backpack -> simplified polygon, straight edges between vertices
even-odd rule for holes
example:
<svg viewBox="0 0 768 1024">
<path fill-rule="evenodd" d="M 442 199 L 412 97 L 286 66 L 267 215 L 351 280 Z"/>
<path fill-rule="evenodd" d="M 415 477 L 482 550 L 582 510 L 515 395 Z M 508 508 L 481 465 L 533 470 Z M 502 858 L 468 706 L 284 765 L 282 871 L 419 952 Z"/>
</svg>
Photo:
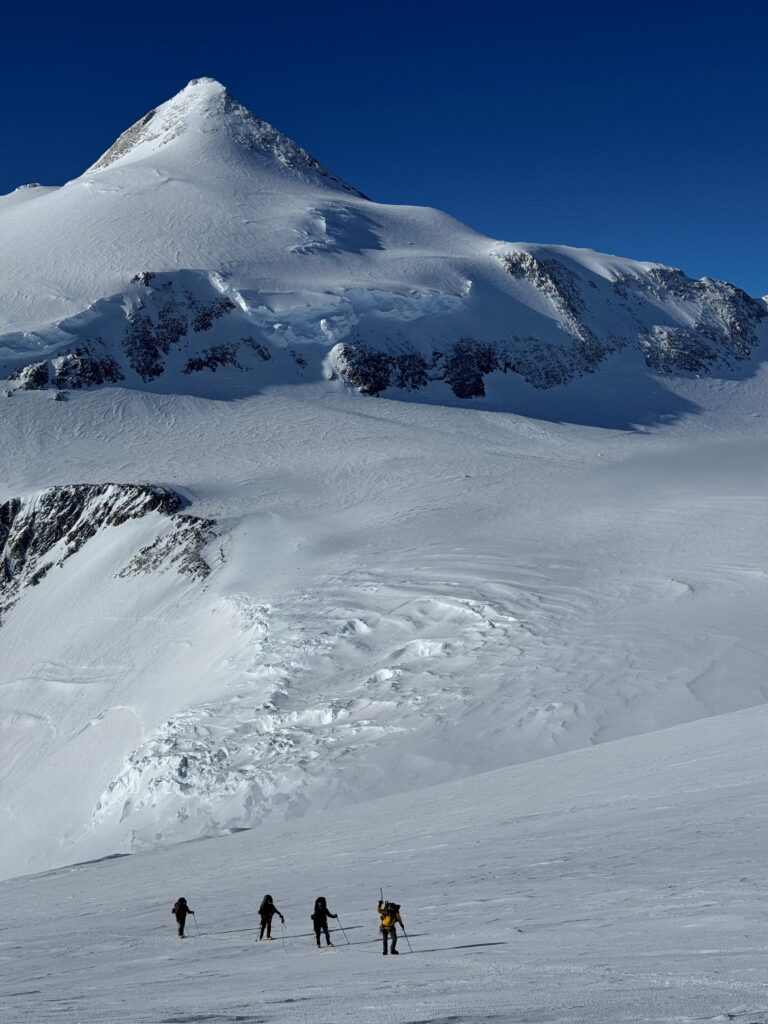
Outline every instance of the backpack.
<svg viewBox="0 0 768 1024">
<path fill-rule="evenodd" d="M 387 902 L 385 905 L 385 909 L 393 925 L 395 924 L 396 918 L 399 913 L 400 909 L 400 905 L 393 902 Z"/>
</svg>

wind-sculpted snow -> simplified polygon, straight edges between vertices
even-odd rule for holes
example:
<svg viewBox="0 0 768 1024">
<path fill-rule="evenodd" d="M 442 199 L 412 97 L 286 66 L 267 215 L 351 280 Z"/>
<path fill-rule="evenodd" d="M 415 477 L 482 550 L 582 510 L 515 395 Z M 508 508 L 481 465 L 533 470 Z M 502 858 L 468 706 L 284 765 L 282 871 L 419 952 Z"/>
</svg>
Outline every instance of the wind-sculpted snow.
<svg viewBox="0 0 768 1024">
<path fill-rule="evenodd" d="M 119 527 L 129 520 L 141 518 L 156 511 L 173 522 L 173 532 L 138 553 L 120 575 L 158 570 L 168 563 L 197 578 L 204 578 L 210 570 L 199 551 L 208 538 L 213 524 L 193 517 L 178 515 L 183 503 L 178 494 L 164 488 L 146 485 L 105 484 L 52 487 L 29 499 L 14 498 L 0 505 L 0 614 L 5 615 L 17 601 L 23 588 L 39 585 L 53 568 L 60 568 L 102 529 Z"/>
</svg>

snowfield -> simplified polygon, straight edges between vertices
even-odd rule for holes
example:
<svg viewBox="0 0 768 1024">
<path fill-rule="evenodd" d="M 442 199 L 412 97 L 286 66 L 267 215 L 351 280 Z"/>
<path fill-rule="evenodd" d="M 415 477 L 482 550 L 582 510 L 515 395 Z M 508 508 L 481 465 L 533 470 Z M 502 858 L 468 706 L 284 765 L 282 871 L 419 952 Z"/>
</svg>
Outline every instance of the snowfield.
<svg viewBox="0 0 768 1024">
<path fill-rule="evenodd" d="M 766 1024 L 764 891 L 768 882 L 765 863 L 766 709 L 762 707 L 587 749 L 298 822 L 268 825 L 240 834 L 0 883 L 3 1021 L 66 1024 L 179 1024 L 250 1022 L 433 1024 L 491 1021 L 548 1024 L 709 1021 Z M 401 937 L 399 959 L 381 957 L 374 910 L 380 887 L 400 904 L 413 951 Z M 316 950 L 308 916 L 318 893 L 323 893 L 347 932 L 333 931 L 334 950 Z M 267 890 L 286 917 L 285 940 L 276 918 L 276 941 L 256 944 L 256 907 Z M 178 942 L 169 907 L 183 893 L 199 920 L 188 919 L 188 939 Z"/>
<path fill-rule="evenodd" d="M 105 389 L 54 402 L 44 391 L 6 399 L 0 463 L 9 494 L 27 494 L 70 481 L 157 481 L 187 497 L 186 513 L 216 522 L 204 553 L 212 572 L 201 581 L 164 564 L 137 574 L 123 571 L 170 526 L 158 512 L 101 529 L 35 586 L 26 586 L 2 623 L 2 803 L 7 822 L 0 844 L 5 875 L 314 812 L 669 725 L 765 703 L 767 563 L 764 420 L 749 414 L 750 385 L 700 381 L 679 388 L 707 412 L 652 431 L 615 431 L 549 423 L 506 414 L 395 402 L 290 385 L 234 402 Z M 751 389 L 754 406 L 764 406 L 757 378 Z"/>
<path fill-rule="evenodd" d="M 200 78 L 128 129 L 96 164 L 65 186 L 28 186 L 0 199 L 0 898 L 0 1003 L 3 1022 L 420 1022 L 768 1021 L 760 893 L 764 890 L 768 608 L 768 304 L 723 281 L 691 280 L 680 270 L 588 251 L 486 239 L 438 211 L 384 206 L 370 200 L 234 101 L 218 82 Z M 401 902 L 415 952 L 382 961 L 373 910 L 380 885 Z M 341 914 L 351 944 L 318 953 L 307 939 L 311 901 L 321 891 Z M 268 890 L 289 919 L 285 941 L 254 946 L 254 911 Z M 182 891 L 198 913 L 201 933 L 177 943 L 168 910 Z"/>
</svg>

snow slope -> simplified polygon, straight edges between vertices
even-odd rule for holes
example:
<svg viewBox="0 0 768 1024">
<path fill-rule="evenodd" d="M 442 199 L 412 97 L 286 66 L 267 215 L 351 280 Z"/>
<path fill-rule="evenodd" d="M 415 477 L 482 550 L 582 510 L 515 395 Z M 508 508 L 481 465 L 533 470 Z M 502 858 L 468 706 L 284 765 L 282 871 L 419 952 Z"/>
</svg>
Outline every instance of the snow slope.
<svg viewBox="0 0 768 1024">
<path fill-rule="evenodd" d="M 588 373 L 626 348 L 659 371 L 732 372 L 747 361 L 766 334 L 767 307 L 731 285 L 706 279 L 692 282 L 680 270 L 564 247 L 503 243 L 482 236 L 437 210 L 373 203 L 319 164 L 302 149 L 234 101 L 218 82 L 199 78 L 129 129 L 81 177 L 23 203 L 8 197 L 0 203 L 0 356 L 7 375 L 38 367 L 21 384 L 67 388 L 124 381 L 127 385 L 189 391 L 191 373 L 209 377 L 225 365 L 245 372 L 251 390 L 264 384 L 266 360 L 277 360 L 266 375 L 287 379 L 338 376 L 370 394 L 392 389 L 453 395 L 465 400 L 483 395 L 489 374 L 519 376 L 535 389 L 546 389 Z"/>
<path fill-rule="evenodd" d="M 287 820 L 687 722 L 765 704 L 767 590 L 765 305 L 722 282 L 692 282 L 677 270 L 562 247 L 513 245 L 485 239 L 437 211 L 382 206 L 369 201 L 206 79 L 197 81 L 131 129 L 81 177 L 57 189 L 26 189 L 0 201 L 0 350 L 8 378 L 0 390 L 0 877 Z"/>
<path fill-rule="evenodd" d="M 544 1024 L 627 1024 L 704 1021 L 766 1024 L 764 893 L 768 880 L 765 864 L 766 709 L 761 707 L 568 754 L 302 821 L 4 882 L 0 887 L 4 913 L 0 923 L 1 995 L 7 1024 L 33 1019 L 40 1024 L 176 1024 L 242 1022 L 265 1024 L 382 1021 L 386 1024 L 508 1021 Z M 399 959 L 381 957 L 374 910 L 380 887 L 401 905 L 413 952 L 401 937 Z M 335 950 L 318 952 L 309 931 L 309 913 L 316 894 L 323 893 L 347 932 L 333 931 Z M 285 941 L 277 920 L 277 942 L 255 944 L 257 903 L 268 890 L 286 917 Z M 200 935 L 190 918 L 185 942 L 176 941 L 169 906 L 183 892 L 196 912 Z"/>
<path fill-rule="evenodd" d="M 3 654 L 0 696 L 8 755 L 0 766 L 2 807 L 13 828 L 2 832 L 4 874 L 133 849 L 336 806 L 765 702 L 765 608 L 768 586 L 764 420 L 748 411 L 765 407 L 764 388 L 692 383 L 688 401 L 709 410 L 647 433 L 561 426 L 501 414 L 390 402 L 287 386 L 236 403 L 103 389 L 54 403 L 43 391 L 5 401 L 0 463 L 9 493 L 27 493 L 72 480 L 158 480 L 189 499 L 187 513 L 216 521 L 215 536 L 202 552 L 213 572 L 201 583 L 170 570 L 125 576 L 122 571 L 164 528 L 156 514 L 101 530 L 36 587 L 27 588 L 0 627 Z"/>
</svg>

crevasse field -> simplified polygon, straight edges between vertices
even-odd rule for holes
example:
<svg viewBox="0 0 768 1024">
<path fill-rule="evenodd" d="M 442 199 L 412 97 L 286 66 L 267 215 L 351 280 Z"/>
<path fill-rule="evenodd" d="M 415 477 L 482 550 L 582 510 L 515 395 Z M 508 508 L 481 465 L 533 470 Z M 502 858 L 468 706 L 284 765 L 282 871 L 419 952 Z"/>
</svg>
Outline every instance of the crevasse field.
<svg viewBox="0 0 768 1024">
<path fill-rule="evenodd" d="M 15 425 L 15 452 L 3 441 L 4 471 L 17 491 L 49 481 L 50 452 L 37 447 L 29 423 L 57 433 L 56 477 L 144 477 L 171 436 L 159 479 L 185 484 L 197 512 L 225 507 L 236 520 L 220 568 L 203 591 L 168 573 L 118 595 L 112 571 L 127 554 L 110 539 L 23 599 L 4 624 L 4 753 L 4 857 L 10 873 L 146 847 L 147 852 L 3 882 L 0 948 L 5 1019 L 52 1021 L 605 1021 L 766 1020 L 765 841 L 765 447 L 761 418 L 708 384 L 695 385 L 714 405 L 705 415 L 649 432 L 622 432 L 340 395 L 304 397 L 287 388 L 241 405 L 151 398 L 114 392 L 85 395 L 63 405 L 40 397 Z M 191 820 L 177 816 L 184 799 L 169 781 L 134 812 L 106 803 L 101 827 L 80 825 L 102 792 L 105 765 L 121 772 L 121 742 L 140 742 L 143 719 L 174 714 L 157 768 L 216 735 L 242 760 L 243 775 L 207 775 L 190 798 Z M 396 961 L 379 956 L 374 907 L 380 885 L 401 903 L 414 952 Z M 241 834 L 150 851 L 153 839 L 181 840 L 202 818 L 234 824 L 255 789 L 263 792 L 265 822 Z M 308 934 L 311 902 L 320 891 L 340 914 L 351 944 L 317 953 Z M 256 907 L 267 890 L 287 916 L 286 940 L 255 946 Z M 182 892 L 198 915 L 201 932 L 178 944 L 168 910 Z M 119 818 L 133 814 L 136 841 L 124 843 Z M 119 629 L 102 614 L 119 599 Z M 204 708 L 193 717 L 176 712 L 181 703 Z"/>
<path fill-rule="evenodd" d="M 0 953 L 4 1021 L 189 1023 L 196 1022 L 566 1022 L 731 1021 L 760 1024 L 766 1021 L 765 947 L 765 708 L 714 717 L 649 735 L 613 742 L 316 817 L 142 854 L 62 869 L 0 884 L 3 907 Z M 412 950 L 400 939 L 401 957 L 382 957 L 375 927 L 376 882 L 401 901 Z M 334 949 L 316 949 L 308 928 L 312 900 L 322 890 L 347 933 L 333 930 Z M 276 941 L 255 943 L 255 907 L 267 887 L 286 917 L 285 936 L 276 920 Z M 169 908 L 182 889 L 196 913 L 183 943 L 176 940 Z"/>
<path fill-rule="evenodd" d="M 199 80 L 159 110 L 160 134 L 145 119 L 75 183 L 0 200 L 2 288 L 0 423 L 0 546 L 0 1019 L 65 1024 L 384 1021 L 399 1024 L 768 1021 L 767 933 L 764 921 L 768 697 L 768 449 L 765 332 L 753 301 L 714 283 L 651 276 L 658 266 L 543 246 L 529 281 L 501 271 L 491 242 L 435 212 L 378 207 L 238 107 L 211 80 Z M 544 391 L 515 370 L 488 369 L 481 393 L 463 401 L 446 381 L 361 395 L 329 355 L 351 329 L 393 349 L 461 338 L 469 322 L 497 332 L 510 316 L 582 358 L 630 277 L 645 298 L 641 344 L 689 344 L 694 316 L 720 316 L 739 340 L 755 319 L 754 351 L 731 350 L 709 321 L 710 368 L 662 372 L 627 343 Z M 175 288 L 198 317 L 211 288 L 233 299 L 231 316 L 177 338 L 154 379 L 121 339 L 125 320 Z M 74 339 L 124 375 L 93 387 L 55 383 Z M 127 518 L 113 514 L 127 484 L 160 487 L 181 496 L 181 520 L 158 510 Z M 400 904 L 410 939 L 398 960 L 381 957 L 375 908 L 380 888 Z M 331 951 L 314 949 L 308 914 L 321 892 L 344 924 Z M 270 354 L 247 366 L 225 360 L 227 331 L 249 329 Z M 269 891 L 288 920 L 274 942 L 255 944 L 258 904 Z M 202 574 L 179 570 L 179 523 L 200 525 Z M 111 484 L 72 515 L 54 489 Z M 179 943 L 169 908 L 182 893 L 197 913 Z M 157 269 L 170 276 L 150 290 L 129 276 Z M 32 358 L 46 373 L 18 376 Z M 73 223 L 83 235 L 68 249 Z"/>
</svg>

